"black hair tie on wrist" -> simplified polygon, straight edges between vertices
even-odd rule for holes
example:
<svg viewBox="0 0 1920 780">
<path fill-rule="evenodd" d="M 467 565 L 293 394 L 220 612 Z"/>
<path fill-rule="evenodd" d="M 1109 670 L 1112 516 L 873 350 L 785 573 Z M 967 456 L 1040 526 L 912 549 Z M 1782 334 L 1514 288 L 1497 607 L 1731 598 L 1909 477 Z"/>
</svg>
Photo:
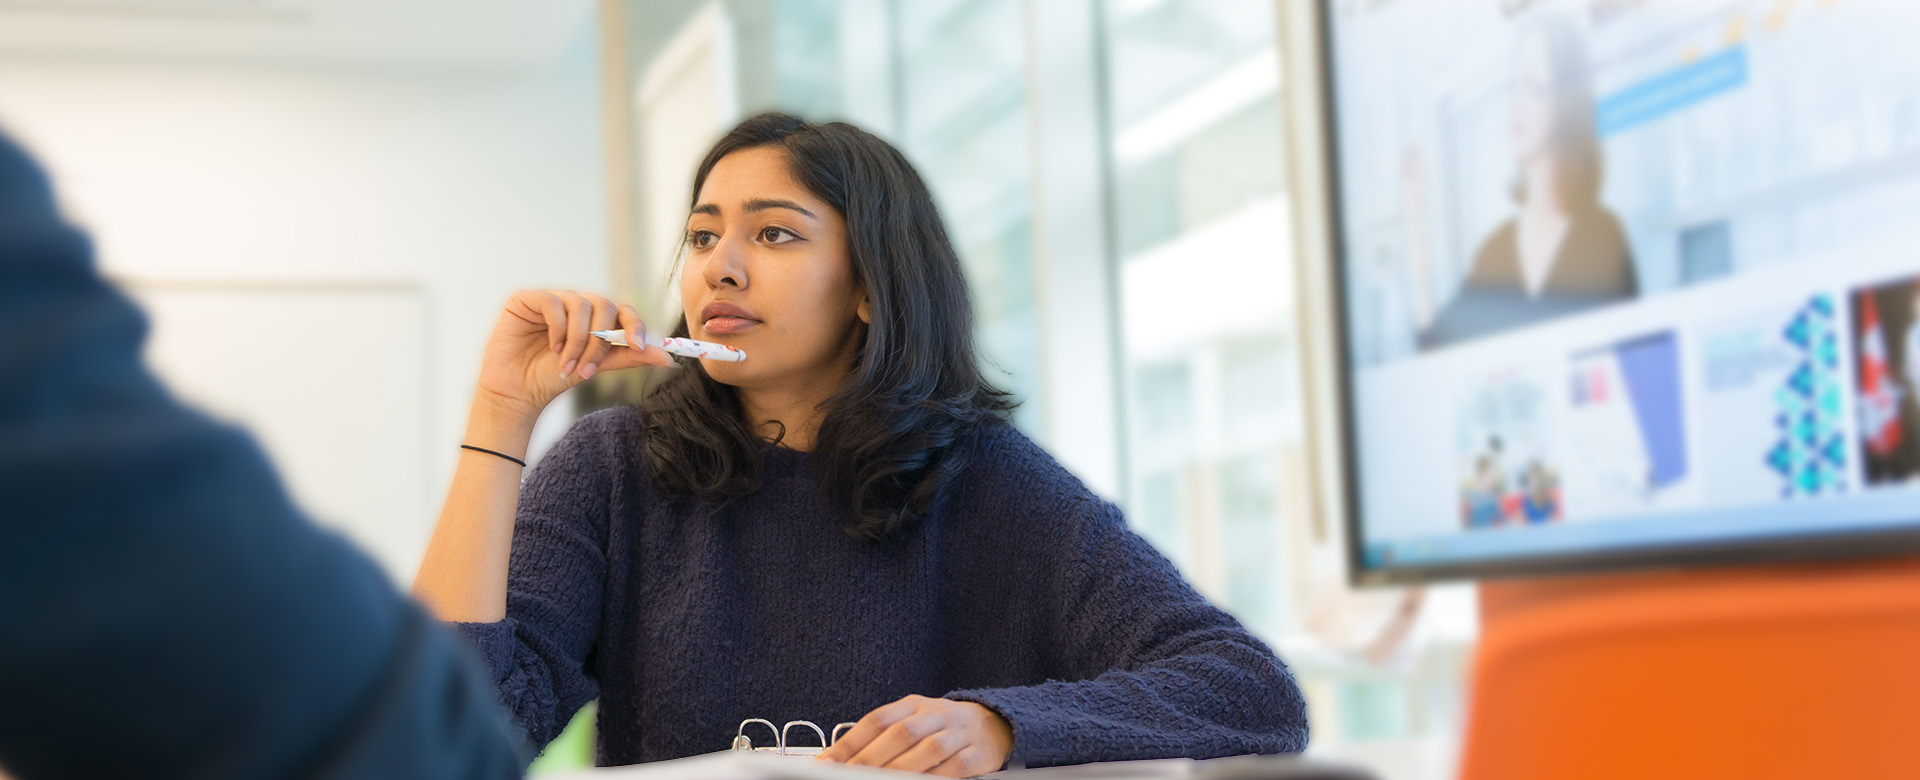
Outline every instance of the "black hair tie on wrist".
<svg viewBox="0 0 1920 780">
<path fill-rule="evenodd" d="M 497 451 L 469 445 L 461 444 L 461 448 L 493 455 L 515 463 L 524 468 L 526 465 L 525 461 Z"/>
</svg>

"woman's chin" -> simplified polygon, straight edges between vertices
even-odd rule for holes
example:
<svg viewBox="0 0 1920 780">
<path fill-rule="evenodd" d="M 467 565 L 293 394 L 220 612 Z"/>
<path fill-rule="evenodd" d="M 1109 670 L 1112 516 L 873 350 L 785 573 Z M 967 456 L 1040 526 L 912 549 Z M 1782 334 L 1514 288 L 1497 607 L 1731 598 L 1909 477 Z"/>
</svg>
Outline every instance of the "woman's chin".
<svg viewBox="0 0 1920 780">
<path fill-rule="evenodd" d="M 716 381 L 722 384 L 739 387 L 752 385 L 757 373 L 744 362 L 731 362 L 708 360 L 702 362 L 706 373 Z"/>
</svg>

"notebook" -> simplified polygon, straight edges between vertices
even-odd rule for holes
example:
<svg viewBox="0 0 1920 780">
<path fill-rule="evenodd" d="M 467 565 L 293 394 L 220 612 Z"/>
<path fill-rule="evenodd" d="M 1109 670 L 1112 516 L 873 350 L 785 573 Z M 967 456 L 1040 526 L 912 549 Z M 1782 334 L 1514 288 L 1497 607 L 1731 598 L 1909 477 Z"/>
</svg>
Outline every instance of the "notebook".
<svg viewBox="0 0 1920 780">
<path fill-rule="evenodd" d="M 1208 760 L 1171 759 L 1128 761 L 1037 769 L 1013 769 L 984 775 L 982 780 L 1379 780 L 1365 769 L 1321 762 L 1296 756 L 1240 756 Z M 931 780 L 929 775 L 816 760 L 795 760 L 790 756 L 753 749 L 722 751 L 699 756 L 628 766 L 540 776 L 544 780 Z"/>
<path fill-rule="evenodd" d="M 792 753 L 785 755 L 753 749 L 749 750 L 726 750 L 698 756 L 653 762 L 631 766 L 603 768 L 543 775 L 542 780 L 900 780 L 927 780 L 928 775 L 808 759 L 795 760 Z"/>
<path fill-rule="evenodd" d="M 828 732 L 810 721 L 797 720 L 777 729 L 771 721 L 755 718 L 741 722 L 730 749 L 704 755 L 628 766 L 542 776 L 548 780 L 778 780 L 928 780 L 924 774 L 813 760 L 792 760 L 796 757 L 813 758 L 856 724 L 840 723 Z M 1247 755 L 1200 761 L 1183 758 L 1124 761 L 1038 769 L 1009 769 L 984 775 L 978 780 L 1378 780 L 1365 770 L 1288 755 L 1266 756 Z M 818 746 L 789 744 L 797 728 L 802 739 L 809 730 L 818 740 Z M 772 744 L 756 744 L 748 731 L 763 725 Z"/>
</svg>

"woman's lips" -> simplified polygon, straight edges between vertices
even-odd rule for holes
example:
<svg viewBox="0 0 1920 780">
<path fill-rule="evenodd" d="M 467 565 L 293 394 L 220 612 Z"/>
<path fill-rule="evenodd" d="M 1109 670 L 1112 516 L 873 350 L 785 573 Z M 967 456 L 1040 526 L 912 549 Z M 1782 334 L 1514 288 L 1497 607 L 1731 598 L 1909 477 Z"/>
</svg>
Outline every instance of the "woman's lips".
<svg viewBox="0 0 1920 780">
<path fill-rule="evenodd" d="M 758 325 L 760 321 L 733 316 L 721 316 L 708 319 L 703 323 L 703 327 L 708 333 L 717 334 L 728 334 L 737 333 Z"/>
<path fill-rule="evenodd" d="M 741 332 L 761 323 L 754 317 L 755 313 L 740 305 L 729 301 L 713 301 L 705 306 L 701 311 L 703 330 L 710 334 L 729 334 Z"/>
</svg>

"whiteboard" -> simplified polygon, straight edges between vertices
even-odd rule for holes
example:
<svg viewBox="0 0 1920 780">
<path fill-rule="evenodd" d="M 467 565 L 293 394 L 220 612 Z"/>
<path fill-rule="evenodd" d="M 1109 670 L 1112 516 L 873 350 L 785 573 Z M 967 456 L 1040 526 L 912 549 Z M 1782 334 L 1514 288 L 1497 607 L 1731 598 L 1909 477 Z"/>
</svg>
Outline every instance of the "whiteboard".
<svg viewBox="0 0 1920 780">
<path fill-rule="evenodd" d="M 397 583 L 410 582 L 431 531 L 434 488 L 429 483 L 429 309 L 424 291 L 411 282 L 123 282 L 149 315 L 152 325 L 145 361 L 181 399 L 225 421 L 242 424 L 261 442 L 297 503 L 316 521 L 342 531 L 375 557 Z"/>
</svg>

